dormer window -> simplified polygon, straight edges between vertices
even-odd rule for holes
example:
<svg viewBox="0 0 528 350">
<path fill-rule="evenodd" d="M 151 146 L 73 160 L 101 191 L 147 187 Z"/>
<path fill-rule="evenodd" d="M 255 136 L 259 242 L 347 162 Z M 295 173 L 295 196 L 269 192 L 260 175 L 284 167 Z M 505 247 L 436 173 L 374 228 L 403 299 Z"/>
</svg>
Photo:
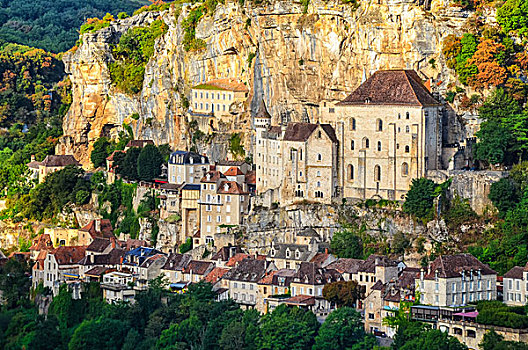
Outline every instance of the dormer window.
<svg viewBox="0 0 528 350">
<path fill-rule="evenodd" d="M 300 258 L 300 253 L 297 249 L 295 253 L 295 258 L 298 259 Z"/>
<path fill-rule="evenodd" d="M 190 160 L 190 164 L 193 164 L 194 162 L 194 160 L 191 156 Z"/>
<path fill-rule="evenodd" d="M 275 255 L 275 250 L 273 247 L 270 251 L 270 254 L 273 258 Z"/>
<path fill-rule="evenodd" d="M 291 253 L 289 249 L 287 247 L 286 254 L 286 258 L 290 258 Z"/>
<path fill-rule="evenodd" d="M 226 182 L 226 184 L 224 184 L 224 190 L 227 191 L 229 190 L 229 186 Z"/>
<path fill-rule="evenodd" d="M 365 104 L 369 104 L 371 101 L 370 97 L 367 97 L 365 100 Z"/>
</svg>

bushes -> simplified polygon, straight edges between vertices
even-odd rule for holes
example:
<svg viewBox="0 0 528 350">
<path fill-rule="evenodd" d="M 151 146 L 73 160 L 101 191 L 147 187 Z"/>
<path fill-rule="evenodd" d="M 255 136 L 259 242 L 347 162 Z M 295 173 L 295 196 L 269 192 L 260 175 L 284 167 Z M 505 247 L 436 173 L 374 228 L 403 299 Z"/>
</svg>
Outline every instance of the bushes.
<svg viewBox="0 0 528 350">
<path fill-rule="evenodd" d="M 184 243 L 180 245 L 179 250 L 181 254 L 183 254 L 191 250 L 192 250 L 193 246 L 192 238 L 190 237 L 188 237 Z"/>
<path fill-rule="evenodd" d="M 80 31 L 81 34 L 88 33 L 92 33 L 97 31 L 103 28 L 109 27 L 111 22 L 115 20 L 113 16 L 111 14 L 107 13 L 102 19 L 96 18 L 90 18 L 81 26 Z"/>
<path fill-rule="evenodd" d="M 185 51 L 194 51 L 202 49 L 206 47 L 206 43 L 202 40 L 195 37 L 196 33 L 196 27 L 201 18 L 204 16 L 207 11 L 206 5 L 201 5 L 196 7 L 191 10 L 186 18 L 182 22 L 182 26 L 184 29 L 184 35 L 182 43 Z"/>
<path fill-rule="evenodd" d="M 434 201 L 437 196 L 435 191 L 436 185 L 432 180 L 424 178 L 414 179 L 413 178 L 410 190 L 407 194 L 403 207 L 404 212 L 415 216 L 422 219 L 431 219 L 434 215 L 433 209 Z"/>
<path fill-rule="evenodd" d="M 477 305 L 477 309 L 479 312 L 476 321 L 483 324 L 504 327 L 516 328 L 517 329 L 528 328 L 528 317 L 524 306 L 510 307 L 499 301 L 480 301 Z"/>
<path fill-rule="evenodd" d="M 156 39 L 165 33 L 167 29 L 166 25 L 161 19 L 153 22 L 147 27 L 139 27 L 131 29 L 121 37 L 119 42 L 114 49 L 113 52 L 116 61 L 109 64 L 110 76 L 113 85 L 119 90 L 128 94 L 137 94 L 142 90 L 146 65 L 154 53 L 154 47 Z"/>
</svg>

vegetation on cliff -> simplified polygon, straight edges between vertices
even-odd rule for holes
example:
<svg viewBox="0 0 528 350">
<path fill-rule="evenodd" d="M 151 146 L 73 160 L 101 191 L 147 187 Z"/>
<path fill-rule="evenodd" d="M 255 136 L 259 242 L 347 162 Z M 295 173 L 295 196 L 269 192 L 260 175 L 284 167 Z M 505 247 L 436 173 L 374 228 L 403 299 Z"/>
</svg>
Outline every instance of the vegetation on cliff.
<svg viewBox="0 0 528 350">
<path fill-rule="evenodd" d="M 103 17 L 107 13 L 116 14 L 123 11 L 131 13 L 140 6 L 147 4 L 148 0 L 85 0 L 81 1 L 73 0 L 59 0 L 49 1 L 35 0 L 30 2 L 23 0 L 4 0 L 0 9 L 0 39 L 9 42 L 36 47 L 56 53 L 66 51 L 72 47 L 78 38 L 78 29 L 87 17 Z"/>
</svg>

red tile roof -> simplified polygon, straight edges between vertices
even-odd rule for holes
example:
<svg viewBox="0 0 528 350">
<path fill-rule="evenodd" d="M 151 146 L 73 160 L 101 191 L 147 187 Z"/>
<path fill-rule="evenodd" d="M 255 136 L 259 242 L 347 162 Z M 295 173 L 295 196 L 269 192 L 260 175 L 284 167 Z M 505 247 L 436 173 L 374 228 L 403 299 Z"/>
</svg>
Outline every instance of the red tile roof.
<svg viewBox="0 0 528 350">
<path fill-rule="evenodd" d="M 93 219 L 95 220 L 90 221 L 87 225 L 80 229 L 81 231 L 88 232 L 92 238 L 100 237 L 98 238 L 111 238 L 115 237 L 113 233 L 113 229 L 110 220 L 106 219 Z M 99 225 L 99 230 L 97 227 L 96 220 L 100 220 Z"/>
<path fill-rule="evenodd" d="M 234 267 L 239 263 L 245 259 L 250 257 L 250 255 L 242 253 L 238 253 L 231 258 L 229 260 L 226 264 L 226 266 L 230 267 Z"/>
<path fill-rule="evenodd" d="M 115 154 L 119 153 L 123 153 L 126 154 L 126 152 L 121 150 L 115 150 L 117 151 L 113 151 L 110 156 L 109 155 L 106 159 L 110 161 L 113 161 L 114 159 Z"/>
<path fill-rule="evenodd" d="M 347 97 L 337 105 L 366 105 L 370 104 L 385 105 L 433 106 L 439 104 L 424 85 L 416 72 L 412 70 L 382 70 L 376 72 Z"/>
<path fill-rule="evenodd" d="M 33 243 L 29 250 L 40 251 L 44 249 L 53 249 L 53 244 L 49 234 L 43 234 L 33 240 Z"/>
<path fill-rule="evenodd" d="M 228 271 L 230 270 L 226 268 L 216 267 L 208 273 L 204 280 L 207 282 L 214 284 L 220 279 L 221 279 L 224 274 Z"/>
<path fill-rule="evenodd" d="M 298 295 L 284 300 L 284 303 L 290 305 L 306 305 L 311 306 L 315 305 L 315 297 L 307 295 Z"/>
<path fill-rule="evenodd" d="M 154 145 L 154 142 L 151 140 L 132 140 L 128 142 L 126 146 L 128 148 L 135 148 L 133 147 L 142 148 L 148 144 Z"/>
<path fill-rule="evenodd" d="M 213 87 L 222 90 L 240 92 L 247 92 L 248 88 L 244 84 L 237 80 L 233 79 L 216 79 L 207 82 L 203 84 L 193 87 L 193 89 L 209 89 L 209 87 Z"/>
<path fill-rule="evenodd" d="M 234 167 L 234 166 L 230 168 L 223 174 L 226 176 L 231 176 L 244 175 L 244 174 L 238 167 Z"/>
<path fill-rule="evenodd" d="M 201 261 L 195 260 L 191 260 L 188 265 L 184 268 L 183 272 L 186 273 L 190 273 L 191 269 L 193 274 L 202 275 L 204 275 L 207 271 L 213 264 L 212 262 Z"/>
<path fill-rule="evenodd" d="M 59 265 L 70 265 L 78 263 L 81 259 L 85 256 L 86 246 L 60 246 L 52 252 L 50 254 L 54 255 Z"/>
<path fill-rule="evenodd" d="M 202 176 L 201 182 L 210 183 L 216 183 L 219 179 L 224 178 L 225 178 L 225 175 L 218 171 L 213 170 L 208 172 L 207 172 L 203 178 Z"/>
<path fill-rule="evenodd" d="M 234 181 L 224 181 L 222 182 L 221 182 L 218 188 L 217 193 L 222 194 L 249 194 L 243 190 L 241 185 Z"/>
</svg>

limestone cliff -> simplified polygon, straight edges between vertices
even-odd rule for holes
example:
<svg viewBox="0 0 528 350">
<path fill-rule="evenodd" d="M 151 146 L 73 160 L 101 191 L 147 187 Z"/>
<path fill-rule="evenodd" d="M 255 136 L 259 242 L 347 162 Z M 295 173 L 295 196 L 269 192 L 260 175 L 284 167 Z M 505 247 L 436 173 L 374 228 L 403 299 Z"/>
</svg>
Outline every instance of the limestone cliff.
<svg viewBox="0 0 528 350">
<path fill-rule="evenodd" d="M 247 2 L 242 8 L 237 1 L 227 1 L 225 5 L 219 5 L 212 16 L 205 16 L 197 27 L 196 36 L 207 43 L 206 49 L 186 53 L 181 45 L 183 37 L 182 21 L 189 12 L 189 7 L 184 7 L 178 17 L 172 9 L 161 13 L 146 12 L 134 17 L 113 22 L 111 26 L 82 36 L 82 43 L 76 51 L 71 51 L 64 56 L 65 65 L 73 85 L 73 104 L 64 121 L 64 136 L 57 148 L 57 153 L 72 153 L 88 167 L 91 145 L 100 136 L 116 136 L 124 121 L 132 125 L 136 138 L 149 138 L 158 143 L 169 143 L 174 147 L 187 147 L 190 141 L 186 131 L 185 112 L 182 107 L 181 96 L 189 96 L 191 86 L 212 79 L 225 77 L 236 78 L 247 84 L 250 90 L 245 112 L 237 121 L 236 130 L 251 131 L 251 110 L 257 109 L 260 98 L 264 99 L 276 123 L 285 116 L 294 121 L 304 118 L 316 119 L 319 105 L 322 101 L 342 99 L 366 77 L 378 69 L 399 68 L 416 69 L 423 78 L 433 78 L 437 89 L 441 91 L 455 79 L 445 67 L 441 53 L 442 39 L 450 33 L 459 33 L 469 15 L 441 1 L 433 1 L 428 11 L 416 2 L 397 0 L 362 1 L 357 9 L 338 0 L 311 0 L 306 15 L 299 1 L 274 1 L 258 7 Z M 109 78 L 108 63 L 112 61 L 111 47 L 129 28 L 150 23 L 160 16 L 169 27 L 166 34 L 158 39 L 153 57 L 146 68 L 143 90 L 136 96 L 127 96 L 113 89 Z M 223 148 L 200 149 L 210 154 L 214 160 L 226 156 Z M 129 117 L 136 112 L 141 116 L 137 121 Z M 250 140 L 246 131 L 246 144 Z"/>
</svg>

